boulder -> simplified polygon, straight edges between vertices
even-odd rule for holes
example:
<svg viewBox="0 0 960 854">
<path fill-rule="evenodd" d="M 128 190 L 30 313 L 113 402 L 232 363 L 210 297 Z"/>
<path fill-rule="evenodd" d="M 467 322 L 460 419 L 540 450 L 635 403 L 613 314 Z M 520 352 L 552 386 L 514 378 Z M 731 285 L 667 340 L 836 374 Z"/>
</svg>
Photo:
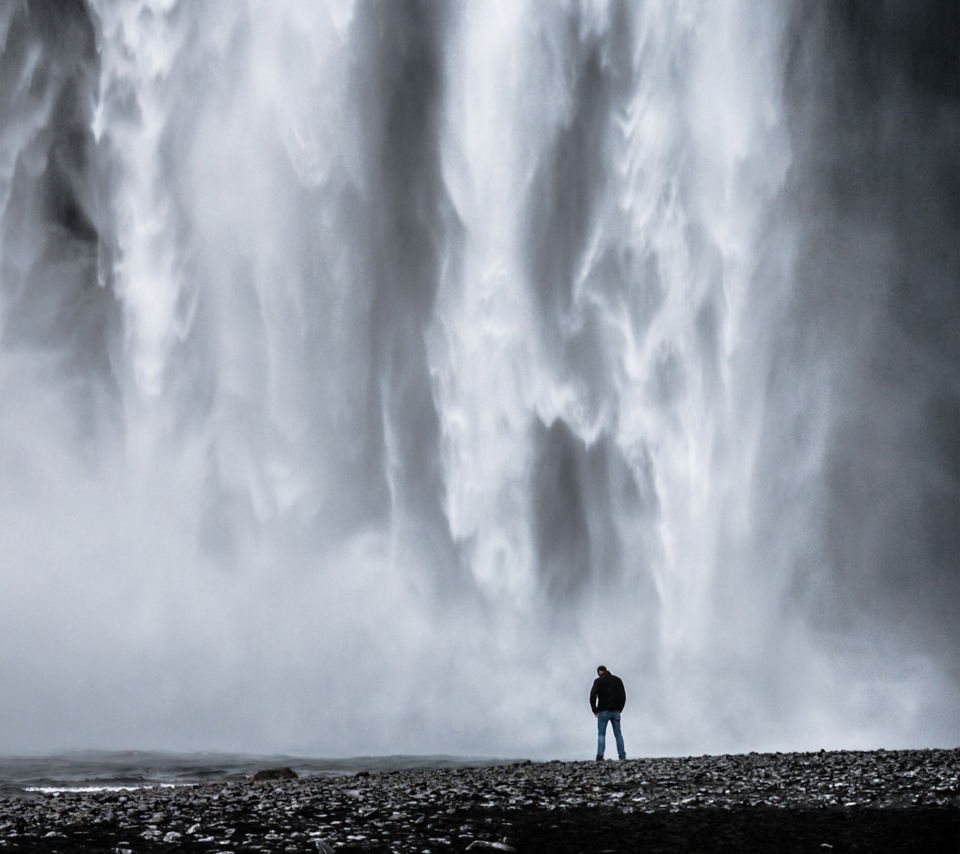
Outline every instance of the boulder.
<svg viewBox="0 0 960 854">
<path fill-rule="evenodd" d="M 257 772 L 251 777 L 252 781 L 257 782 L 280 780 L 289 780 L 298 779 L 298 774 L 288 767 L 279 767 L 281 768 L 265 769 Z"/>
</svg>

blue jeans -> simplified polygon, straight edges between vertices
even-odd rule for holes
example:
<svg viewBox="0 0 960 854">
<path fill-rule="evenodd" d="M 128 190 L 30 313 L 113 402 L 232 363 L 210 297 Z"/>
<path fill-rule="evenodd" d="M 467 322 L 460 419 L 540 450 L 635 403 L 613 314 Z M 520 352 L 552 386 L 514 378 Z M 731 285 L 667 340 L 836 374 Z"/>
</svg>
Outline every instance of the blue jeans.
<svg viewBox="0 0 960 854">
<path fill-rule="evenodd" d="M 625 750 L 620 725 L 620 712 L 616 711 L 601 711 L 597 717 L 598 725 L 598 738 L 597 757 L 603 757 L 605 750 L 605 734 L 608 721 L 612 723 L 613 731 L 616 742 L 619 759 L 625 759 Z"/>
</svg>

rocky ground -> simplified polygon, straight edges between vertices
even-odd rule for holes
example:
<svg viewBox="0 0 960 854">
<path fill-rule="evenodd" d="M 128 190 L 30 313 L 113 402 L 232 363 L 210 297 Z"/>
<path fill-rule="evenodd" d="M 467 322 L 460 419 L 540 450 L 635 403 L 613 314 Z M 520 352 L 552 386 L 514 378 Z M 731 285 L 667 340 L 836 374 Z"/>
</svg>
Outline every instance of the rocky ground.
<svg viewBox="0 0 960 854">
<path fill-rule="evenodd" d="M 960 852 L 960 750 L 921 751 L 772 754 L 595 762 L 558 762 L 254 782 L 217 783 L 175 788 L 92 793 L 62 793 L 0 800 L 0 852 L 148 851 L 229 852 L 474 852 L 704 852 L 708 851 L 847 852 L 857 851 Z"/>
</svg>

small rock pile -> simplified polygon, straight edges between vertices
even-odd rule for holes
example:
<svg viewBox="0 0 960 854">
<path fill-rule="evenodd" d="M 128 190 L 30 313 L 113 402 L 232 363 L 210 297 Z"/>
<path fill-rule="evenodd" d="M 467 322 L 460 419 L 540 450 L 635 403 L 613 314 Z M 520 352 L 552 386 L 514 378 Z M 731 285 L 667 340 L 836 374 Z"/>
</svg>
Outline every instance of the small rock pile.
<svg viewBox="0 0 960 854">
<path fill-rule="evenodd" d="M 770 754 L 593 762 L 547 762 L 485 767 L 219 783 L 110 792 L 53 794 L 0 800 L 0 852 L 140 851 L 279 852 L 381 851 L 385 852 L 536 851 L 530 840 L 550 831 L 573 847 L 555 850 L 580 850 L 572 841 L 575 829 L 598 819 L 604 828 L 622 828 L 613 838 L 626 841 L 643 830 L 649 842 L 652 822 L 677 814 L 672 826 L 733 810 L 773 816 L 817 810 L 841 814 L 899 815 L 920 809 L 935 810 L 953 820 L 960 814 L 960 750 Z"/>
</svg>

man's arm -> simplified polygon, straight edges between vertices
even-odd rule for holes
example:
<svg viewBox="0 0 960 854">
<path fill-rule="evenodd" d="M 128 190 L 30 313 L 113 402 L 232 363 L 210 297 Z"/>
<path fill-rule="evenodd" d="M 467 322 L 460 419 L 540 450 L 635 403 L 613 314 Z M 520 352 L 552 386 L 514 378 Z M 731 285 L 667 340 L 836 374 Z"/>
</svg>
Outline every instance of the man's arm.
<svg viewBox="0 0 960 854">
<path fill-rule="evenodd" d="M 597 681 L 599 680 L 595 680 L 590 693 L 590 703 L 591 709 L 595 716 L 599 715 L 598 714 L 597 707 L 597 698 L 598 694 Z"/>
</svg>

